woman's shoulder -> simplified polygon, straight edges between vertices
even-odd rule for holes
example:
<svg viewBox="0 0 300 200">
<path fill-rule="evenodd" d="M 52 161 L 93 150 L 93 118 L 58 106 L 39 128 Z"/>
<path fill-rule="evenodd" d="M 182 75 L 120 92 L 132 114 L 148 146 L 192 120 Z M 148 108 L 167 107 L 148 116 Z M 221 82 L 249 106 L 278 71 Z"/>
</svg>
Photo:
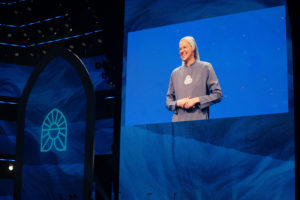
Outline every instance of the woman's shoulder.
<svg viewBox="0 0 300 200">
<path fill-rule="evenodd" d="M 182 70 L 183 66 L 182 65 L 177 67 L 172 71 L 172 74 L 180 72 Z"/>
<path fill-rule="evenodd" d="M 212 64 L 210 62 L 202 61 L 197 61 L 198 68 L 199 67 L 200 67 L 204 68 L 208 70 L 211 70 L 212 68 Z"/>
</svg>

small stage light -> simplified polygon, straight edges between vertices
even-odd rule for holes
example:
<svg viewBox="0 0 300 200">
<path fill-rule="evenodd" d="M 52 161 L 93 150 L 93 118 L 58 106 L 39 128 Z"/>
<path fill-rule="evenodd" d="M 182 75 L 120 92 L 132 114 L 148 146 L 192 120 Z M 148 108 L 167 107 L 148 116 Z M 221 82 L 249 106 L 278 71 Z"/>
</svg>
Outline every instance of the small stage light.
<svg viewBox="0 0 300 200">
<path fill-rule="evenodd" d="M 14 168 L 13 164 L 9 164 L 8 169 L 9 171 L 13 171 L 14 169 Z"/>
</svg>

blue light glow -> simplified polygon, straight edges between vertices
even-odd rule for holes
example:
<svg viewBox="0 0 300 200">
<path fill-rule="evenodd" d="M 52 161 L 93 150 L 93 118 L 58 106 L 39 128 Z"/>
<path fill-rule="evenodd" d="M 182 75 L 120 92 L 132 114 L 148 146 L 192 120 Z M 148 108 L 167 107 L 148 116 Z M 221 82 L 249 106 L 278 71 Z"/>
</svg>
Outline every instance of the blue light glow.
<svg viewBox="0 0 300 200">
<path fill-rule="evenodd" d="M 11 162 L 15 162 L 17 160 L 11 159 L 6 159 L 0 158 L 0 161 L 6 161 Z"/>
<path fill-rule="evenodd" d="M 16 25 L 0 24 L 0 26 L 2 26 L 16 28 L 22 28 L 28 26 L 29 26 L 43 22 L 50 21 L 56 19 L 57 19 L 68 16 L 68 13 L 64 14 L 66 15 L 57 16 L 52 18 L 49 18 L 42 20 L 34 22 L 32 22 L 30 23 L 17 26 Z"/>
<path fill-rule="evenodd" d="M 14 25 L 0 24 L 0 26 L 3 26 L 16 28 L 19 26 Z"/>
<path fill-rule="evenodd" d="M 70 39 L 88 35 L 100 32 L 103 30 L 96 30 L 94 31 L 93 31 L 81 34 L 76 35 L 63 38 L 53 40 L 49 41 L 43 42 L 38 43 L 29 45 L 22 45 L 6 43 L 0 43 L 0 45 L 9 46 L 21 47 L 25 48 L 28 47 L 32 47 L 40 45 L 52 43 L 61 41 Z"/>
<path fill-rule="evenodd" d="M 7 43 L 0 43 L 0 45 L 8 46 L 21 47 L 27 47 L 24 45 L 13 44 Z"/>
<path fill-rule="evenodd" d="M 20 1 L 10 2 L 0 2 L 0 5 L 10 5 L 22 2 L 25 2 L 25 0 L 18 0 Z"/>
<path fill-rule="evenodd" d="M 0 103 L 11 104 L 17 104 L 19 103 L 13 102 L 0 101 Z"/>
<path fill-rule="evenodd" d="M 108 97 L 103 98 L 105 99 L 114 99 L 115 97 L 116 96 L 112 96 Z"/>
</svg>

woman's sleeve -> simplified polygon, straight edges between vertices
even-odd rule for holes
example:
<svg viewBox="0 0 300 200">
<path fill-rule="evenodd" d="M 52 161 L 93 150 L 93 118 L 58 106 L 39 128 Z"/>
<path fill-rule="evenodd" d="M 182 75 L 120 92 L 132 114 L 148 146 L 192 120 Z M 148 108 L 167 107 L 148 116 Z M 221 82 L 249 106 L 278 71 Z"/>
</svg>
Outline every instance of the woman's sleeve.
<svg viewBox="0 0 300 200">
<path fill-rule="evenodd" d="M 212 105 L 221 101 L 222 99 L 222 93 L 219 82 L 214 70 L 211 65 L 210 63 L 209 65 L 209 70 L 207 80 L 207 84 L 208 94 L 200 97 L 200 109 L 202 109 Z"/>
<path fill-rule="evenodd" d="M 170 78 L 169 86 L 168 91 L 166 97 L 166 105 L 167 109 L 175 113 L 177 113 L 176 101 L 175 88 L 174 90 L 173 79 L 173 72 Z"/>
</svg>

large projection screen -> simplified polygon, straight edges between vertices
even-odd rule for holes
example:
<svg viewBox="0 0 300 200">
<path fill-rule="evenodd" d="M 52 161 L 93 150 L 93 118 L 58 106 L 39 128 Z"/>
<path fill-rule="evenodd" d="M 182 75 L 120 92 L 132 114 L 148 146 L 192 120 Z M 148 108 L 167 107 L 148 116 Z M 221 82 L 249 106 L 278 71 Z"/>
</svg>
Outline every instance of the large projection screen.
<svg viewBox="0 0 300 200">
<path fill-rule="evenodd" d="M 125 17 L 121 130 L 120 139 L 119 188 L 119 199 L 295 199 L 294 112 L 292 40 L 286 1 L 249 0 L 240 2 L 232 1 L 203 1 L 193 0 L 188 2 L 179 0 L 171 1 L 167 0 L 147 1 L 125 0 Z M 172 71 L 182 64 L 179 53 L 179 40 L 186 36 L 193 36 L 197 44 L 201 61 L 210 64 L 213 68 L 224 96 L 220 102 L 209 107 L 209 120 L 172 122 L 173 112 L 166 108 L 166 97 Z"/>
</svg>

